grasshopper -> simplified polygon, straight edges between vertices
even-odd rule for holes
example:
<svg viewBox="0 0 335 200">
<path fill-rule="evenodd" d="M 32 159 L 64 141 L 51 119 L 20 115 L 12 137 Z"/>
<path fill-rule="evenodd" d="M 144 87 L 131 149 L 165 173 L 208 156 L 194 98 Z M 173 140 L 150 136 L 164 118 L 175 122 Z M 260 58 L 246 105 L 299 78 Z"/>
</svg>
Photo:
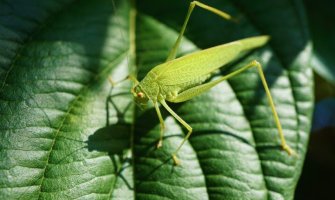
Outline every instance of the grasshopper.
<svg viewBox="0 0 335 200">
<path fill-rule="evenodd" d="M 281 141 L 281 147 L 290 155 L 295 153 L 286 143 L 279 118 L 260 63 L 255 60 L 243 67 L 227 75 L 210 82 L 205 82 L 213 72 L 235 59 L 243 53 L 266 44 L 270 36 L 260 36 L 243 39 L 210 48 L 186 55 L 182 57 L 176 58 L 176 54 L 191 14 L 196 5 L 197 6 L 215 14 L 227 20 L 233 20 L 229 14 L 197 1 L 194 1 L 190 3 L 188 12 L 180 33 L 165 62 L 153 68 L 140 82 L 132 75 L 126 78 L 132 80 L 134 84 L 131 90 L 135 101 L 139 107 L 144 108 L 150 99 L 153 104 L 160 122 L 160 138 L 157 144 L 157 148 L 162 147 L 165 125 L 159 107 L 159 103 L 178 121 L 189 131 L 181 143 L 172 155 L 175 165 L 181 164 L 176 155 L 185 142 L 190 136 L 192 132 L 192 127 L 173 111 L 165 101 L 176 103 L 187 101 L 200 94 L 208 90 L 221 82 L 239 74 L 244 71 L 253 67 L 257 68 L 259 74 L 266 93 L 267 98 L 272 111 Z"/>
</svg>

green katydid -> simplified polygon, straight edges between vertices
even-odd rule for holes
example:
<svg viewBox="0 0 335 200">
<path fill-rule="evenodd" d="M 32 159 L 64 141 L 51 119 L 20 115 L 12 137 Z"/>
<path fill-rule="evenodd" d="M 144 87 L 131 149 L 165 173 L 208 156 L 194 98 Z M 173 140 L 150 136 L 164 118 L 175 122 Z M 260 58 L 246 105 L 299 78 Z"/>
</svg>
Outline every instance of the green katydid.
<svg viewBox="0 0 335 200">
<path fill-rule="evenodd" d="M 263 46 L 269 40 L 269 36 L 262 36 L 252 37 L 213 47 L 187 55 L 182 57 L 176 58 L 176 54 L 191 14 L 196 5 L 197 6 L 220 16 L 225 19 L 230 20 L 232 19 L 230 15 L 224 12 L 194 0 L 190 4 L 188 12 L 180 33 L 176 41 L 165 62 L 153 68 L 140 82 L 133 76 L 126 77 L 132 80 L 134 84 L 131 91 L 134 97 L 136 104 L 142 107 L 146 106 L 149 100 L 152 101 L 158 116 L 160 123 L 160 129 L 161 131 L 160 138 L 157 144 L 157 148 L 162 147 L 165 125 L 159 107 L 159 103 L 178 121 L 189 131 L 172 156 L 175 164 L 178 165 L 179 161 L 177 157 L 178 152 L 185 142 L 190 136 L 192 132 L 192 127 L 188 124 L 167 105 L 166 101 L 176 103 L 186 101 L 208 90 L 223 81 L 253 67 L 257 68 L 259 74 L 266 93 L 267 98 L 272 111 L 281 141 L 281 147 L 290 155 L 295 153 L 286 143 L 279 118 L 277 113 L 261 66 L 259 62 L 253 61 L 247 65 L 227 75 L 210 82 L 205 82 L 214 71 L 235 59 L 243 53 L 249 50 Z"/>
</svg>

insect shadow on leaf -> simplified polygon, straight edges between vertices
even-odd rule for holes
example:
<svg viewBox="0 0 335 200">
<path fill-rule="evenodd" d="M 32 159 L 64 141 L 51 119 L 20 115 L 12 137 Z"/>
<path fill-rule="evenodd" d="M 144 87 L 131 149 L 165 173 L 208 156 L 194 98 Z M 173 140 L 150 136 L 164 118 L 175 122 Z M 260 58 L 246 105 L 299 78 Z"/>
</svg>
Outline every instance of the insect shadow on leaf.
<svg viewBox="0 0 335 200">
<path fill-rule="evenodd" d="M 133 190 L 133 187 L 121 173 L 129 167 L 130 167 L 132 162 L 131 158 L 126 155 L 130 148 L 130 140 L 131 124 L 126 122 L 125 118 L 125 114 L 131 107 L 131 101 L 121 110 L 117 104 L 113 99 L 121 96 L 129 95 L 129 93 L 123 92 L 112 94 L 113 90 L 112 86 L 110 93 L 106 98 L 105 104 L 106 112 L 106 126 L 96 130 L 93 134 L 89 136 L 87 142 L 86 140 L 88 150 L 91 151 L 107 152 L 113 163 L 115 171 L 116 176 L 122 179 L 129 189 Z M 110 122 L 111 116 L 111 110 L 115 111 L 115 116 L 117 120 L 114 124 Z"/>
</svg>

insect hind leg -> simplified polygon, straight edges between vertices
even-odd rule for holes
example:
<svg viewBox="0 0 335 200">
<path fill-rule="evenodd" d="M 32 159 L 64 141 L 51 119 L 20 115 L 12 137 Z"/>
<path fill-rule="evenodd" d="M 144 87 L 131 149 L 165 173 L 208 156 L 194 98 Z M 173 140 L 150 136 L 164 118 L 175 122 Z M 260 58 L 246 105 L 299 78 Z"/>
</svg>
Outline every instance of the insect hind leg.
<svg viewBox="0 0 335 200">
<path fill-rule="evenodd" d="M 216 80 L 214 81 L 220 82 L 226 80 L 239 74 L 244 71 L 253 67 L 256 67 L 260 76 L 261 80 L 262 83 L 265 90 L 268 101 L 269 104 L 272 112 L 281 142 L 281 145 L 283 149 L 284 150 L 290 155 L 296 155 L 296 154 L 287 144 L 285 139 L 280 121 L 276 110 L 275 107 L 270 91 L 265 78 L 263 70 L 261 65 L 258 61 L 254 60 L 245 66 L 231 73 Z"/>
<path fill-rule="evenodd" d="M 284 150 L 290 155 L 296 155 L 295 151 L 290 148 L 287 144 L 283 133 L 281 124 L 276 110 L 275 107 L 270 91 L 267 84 L 263 70 L 261 64 L 255 60 L 248 65 L 246 66 L 252 67 L 256 67 L 260 76 L 261 80 L 267 96 L 268 102 L 271 108 L 278 131 L 281 142 L 281 145 L 283 149 Z"/>
<path fill-rule="evenodd" d="M 190 17 L 195 7 L 196 6 L 197 6 L 215 14 L 227 20 L 232 20 L 232 18 L 229 14 L 212 7 L 202 3 L 198 1 L 192 1 L 189 6 L 189 8 L 181 30 L 177 39 L 173 47 L 169 53 L 168 57 L 166 61 L 169 61 L 175 59 L 177 51 L 180 45 L 181 40 L 183 36 L 188 23 Z"/>
</svg>

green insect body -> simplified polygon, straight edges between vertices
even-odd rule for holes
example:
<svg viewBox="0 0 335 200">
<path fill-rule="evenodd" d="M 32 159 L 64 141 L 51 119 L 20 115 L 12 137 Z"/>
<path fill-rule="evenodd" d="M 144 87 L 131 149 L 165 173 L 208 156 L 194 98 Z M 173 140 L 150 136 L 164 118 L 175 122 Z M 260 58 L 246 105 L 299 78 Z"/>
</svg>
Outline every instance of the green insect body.
<svg viewBox="0 0 335 200">
<path fill-rule="evenodd" d="M 282 148 L 289 154 L 294 154 L 294 152 L 286 143 L 280 122 L 261 66 L 257 61 L 253 61 L 247 65 L 227 75 L 210 82 L 204 82 L 210 77 L 213 72 L 242 55 L 246 52 L 265 45 L 270 38 L 267 36 L 260 36 L 247 38 L 217 46 L 193 53 L 187 55 L 179 58 L 175 58 L 177 50 L 179 46 L 193 8 L 197 6 L 214 13 L 226 19 L 230 20 L 231 18 L 228 14 L 194 0 L 190 5 L 183 27 L 175 44 L 168 56 L 167 61 L 153 68 L 140 82 L 133 76 L 127 77 L 135 83 L 131 90 L 136 104 L 141 107 L 145 107 L 149 100 L 153 102 L 161 127 L 161 133 L 157 148 L 162 147 L 165 125 L 159 107 L 159 103 L 177 120 L 188 130 L 187 135 L 172 155 L 173 160 L 177 166 L 180 162 L 177 157 L 177 153 L 192 133 L 192 128 L 167 105 L 166 101 L 176 103 L 186 101 L 208 90 L 221 82 L 239 74 L 244 71 L 253 67 L 257 68 L 269 102 L 279 134 Z"/>
<path fill-rule="evenodd" d="M 257 37 L 249 38 L 210 48 L 181 57 L 164 63 L 157 66 L 150 71 L 141 82 L 139 82 L 135 89 L 138 92 L 143 92 L 147 98 L 151 100 L 155 103 L 165 100 L 175 103 L 185 101 L 201 93 L 201 87 L 196 87 L 208 79 L 213 72 L 219 68 L 233 60 L 243 52 L 263 45 L 268 41 L 269 37 L 267 36 L 261 36 Z M 222 81 L 215 81 L 215 82 L 208 83 L 213 86 Z M 187 94 L 190 98 L 181 98 Z M 141 99 L 141 97 L 136 97 L 135 100 Z M 210 88 L 205 87 L 206 90 Z"/>
</svg>

